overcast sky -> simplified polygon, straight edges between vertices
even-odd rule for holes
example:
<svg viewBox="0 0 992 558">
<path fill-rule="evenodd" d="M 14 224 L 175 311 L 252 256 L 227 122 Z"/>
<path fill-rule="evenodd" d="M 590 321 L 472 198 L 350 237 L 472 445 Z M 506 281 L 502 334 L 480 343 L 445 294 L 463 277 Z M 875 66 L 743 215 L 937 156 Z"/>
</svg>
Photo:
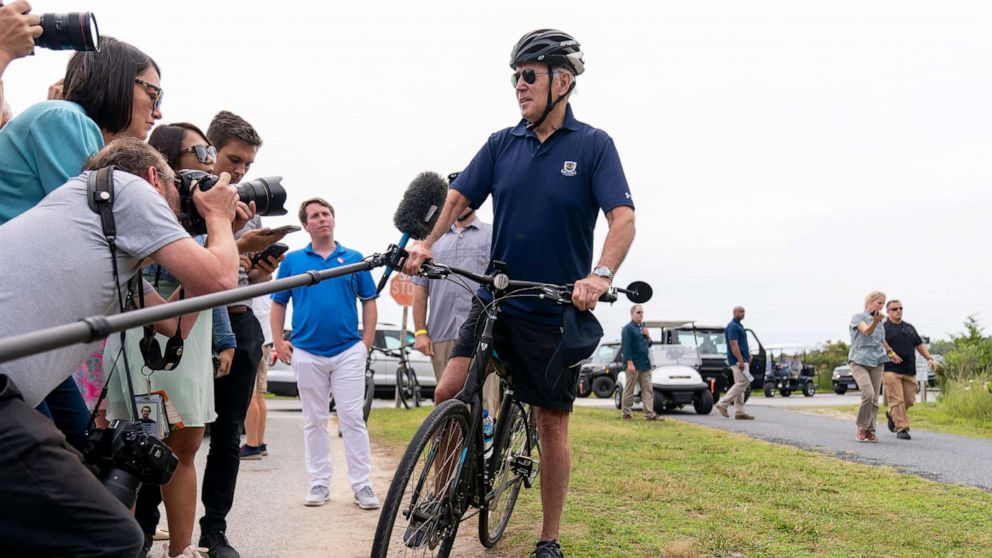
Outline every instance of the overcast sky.
<svg viewBox="0 0 992 558">
<path fill-rule="evenodd" d="M 292 215 L 265 220 L 272 225 L 292 223 L 298 202 L 316 194 L 327 198 L 337 207 L 337 240 L 369 255 L 398 240 L 391 216 L 406 186 L 423 169 L 446 173 L 463 168 L 491 133 L 519 121 L 507 65 L 511 47 L 525 31 L 553 26 L 573 34 L 582 45 L 587 68 L 571 101 L 577 119 L 608 131 L 617 145 L 637 208 L 637 238 L 617 281 L 648 280 L 656 291 L 646 316 L 726 323 L 735 304 L 748 308 L 747 323 L 765 343 L 814 343 L 847 337 L 846 325 L 869 291 L 879 289 L 905 301 L 906 317 L 924 334 L 944 338 L 974 312 L 987 326 L 992 318 L 988 213 L 992 206 L 988 165 L 992 136 L 992 6 L 982 2 L 583 2 L 202 2 L 36 1 L 35 12 L 94 9 L 102 32 L 133 43 L 159 62 L 165 94 L 163 122 L 191 121 L 205 128 L 218 109 L 232 110 L 252 122 L 266 141 L 249 176 L 284 175 Z M 7 97 L 16 112 L 44 97 L 48 84 L 62 76 L 69 54 L 40 50 L 33 58 L 15 61 L 4 76 Z M 611 339 L 629 317 L 627 303 L 596 310 Z M 380 303 L 380 320 L 398 323 L 401 310 L 391 301 Z M 292 248 L 302 247 L 308 240 L 303 231 L 287 238 Z M 607 226 L 601 220 L 596 240 L 598 255 Z M 480 213 L 490 221 L 490 203 Z"/>
</svg>

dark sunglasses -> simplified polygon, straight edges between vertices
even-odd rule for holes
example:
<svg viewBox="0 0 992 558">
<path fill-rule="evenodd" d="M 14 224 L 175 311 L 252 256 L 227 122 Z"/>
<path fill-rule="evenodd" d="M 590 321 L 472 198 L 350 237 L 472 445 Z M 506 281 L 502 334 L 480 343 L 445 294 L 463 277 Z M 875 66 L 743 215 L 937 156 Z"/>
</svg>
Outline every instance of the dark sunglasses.
<svg viewBox="0 0 992 558">
<path fill-rule="evenodd" d="M 889 308 L 889 311 L 901 311 L 904 309 L 901 307 L 895 307 L 893 308 Z"/>
<path fill-rule="evenodd" d="M 164 95 L 164 91 L 161 87 L 146 81 L 139 78 L 135 78 L 135 83 L 143 86 L 146 90 L 152 100 L 153 104 L 152 107 L 154 111 L 160 109 Z"/>
<path fill-rule="evenodd" d="M 216 162 L 216 158 L 217 152 L 215 146 L 194 145 L 180 151 L 181 154 L 190 153 L 195 153 L 197 159 L 200 163 L 207 164 L 212 162 Z"/>
<path fill-rule="evenodd" d="M 536 71 L 532 69 L 527 69 L 517 73 L 511 74 L 511 83 L 515 88 L 520 80 L 522 78 L 524 82 L 531 85 L 535 83 L 538 75 Z"/>
</svg>

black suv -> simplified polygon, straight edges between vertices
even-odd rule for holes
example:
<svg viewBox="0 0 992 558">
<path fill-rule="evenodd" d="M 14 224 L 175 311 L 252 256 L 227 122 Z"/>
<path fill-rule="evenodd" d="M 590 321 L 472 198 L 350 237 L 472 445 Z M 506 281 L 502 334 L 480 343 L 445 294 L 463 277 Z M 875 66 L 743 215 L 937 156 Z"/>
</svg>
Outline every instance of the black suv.
<svg viewBox="0 0 992 558">
<path fill-rule="evenodd" d="M 578 396 L 587 397 L 593 393 L 600 398 L 607 398 L 612 397 L 616 384 L 618 374 L 624 367 L 622 362 L 621 343 L 616 341 L 602 343 L 589 360 L 581 365 L 579 377 L 579 383 Z"/>
</svg>

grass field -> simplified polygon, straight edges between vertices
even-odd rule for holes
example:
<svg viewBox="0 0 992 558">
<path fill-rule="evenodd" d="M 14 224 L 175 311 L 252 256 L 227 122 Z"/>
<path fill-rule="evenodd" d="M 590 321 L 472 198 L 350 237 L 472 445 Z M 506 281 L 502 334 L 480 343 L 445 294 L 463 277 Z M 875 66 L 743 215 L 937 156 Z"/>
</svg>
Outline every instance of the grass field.
<svg viewBox="0 0 992 558">
<path fill-rule="evenodd" d="M 942 408 L 932 401 L 925 403 L 917 403 L 909 409 L 908 414 L 912 429 L 926 430 L 981 438 L 992 439 L 992 422 L 976 419 L 959 417 L 950 415 Z M 807 407 L 797 410 L 804 412 L 810 412 L 849 419 L 853 422 L 857 413 L 858 405 Z M 879 423 L 884 425 L 886 418 L 884 413 L 887 408 L 881 404 L 879 414 Z M 990 556 L 992 556 L 992 549 L 990 549 Z"/>
<path fill-rule="evenodd" d="M 566 556 L 597 558 L 639 556 L 681 558 L 704 557 L 955 557 L 988 556 L 992 545 L 992 494 L 976 489 L 936 483 L 889 469 L 858 464 L 672 420 L 658 424 L 618 421 L 617 414 L 607 410 L 579 408 L 572 419 L 573 474 L 561 530 Z M 499 545 L 527 557 L 540 532 L 539 491 L 535 488 L 522 494 L 504 541 Z M 375 410 L 370 419 L 370 431 L 376 441 L 402 450 L 428 411 Z"/>
</svg>

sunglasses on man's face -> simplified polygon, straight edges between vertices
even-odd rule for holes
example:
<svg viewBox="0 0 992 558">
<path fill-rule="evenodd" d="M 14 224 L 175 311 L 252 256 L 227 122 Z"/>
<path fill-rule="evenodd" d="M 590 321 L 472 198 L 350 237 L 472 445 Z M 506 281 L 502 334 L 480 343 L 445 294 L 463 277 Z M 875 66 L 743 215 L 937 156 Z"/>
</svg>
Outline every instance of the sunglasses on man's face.
<svg viewBox="0 0 992 558">
<path fill-rule="evenodd" d="M 207 164 L 212 162 L 216 162 L 216 157 L 217 153 L 214 146 L 200 145 L 193 145 L 181 151 L 181 153 L 195 153 L 197 159 L 200 163 Z"/>
<path fill-rule="evenodd" d="M 901 311 L 904 309 L 901 307 L 892 307 L 894 308 L 889 308 L 889 311 L 893 312 L 897 311 Z"/>
<path fill-rule="evenodd" d="M 511 83 L 515 88 L 521 79 L 526 83 L 531 85 L 535 83 L 538 75 L 536 71 L 532 69 L 527 69 L 517 73 L 511 74 Z"/>
</svg>

